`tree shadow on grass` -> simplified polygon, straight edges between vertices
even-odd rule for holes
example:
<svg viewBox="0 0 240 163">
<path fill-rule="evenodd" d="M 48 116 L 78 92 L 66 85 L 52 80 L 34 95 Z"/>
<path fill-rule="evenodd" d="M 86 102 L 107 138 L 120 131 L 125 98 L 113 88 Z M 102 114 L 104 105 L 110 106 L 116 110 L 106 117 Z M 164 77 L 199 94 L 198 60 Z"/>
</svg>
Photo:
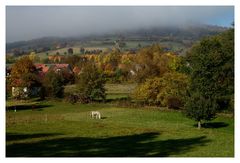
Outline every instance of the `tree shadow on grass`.
<svg viewBox="0 0 240 163">
<path fill-rule="evenodd" d="M 201 127 L 204 128 L 215 128 L 215 129 L 219 128 L 223 128 L 228 126 L 230 125 L 224 122 L 206 122 L 208 123 L 203 123 Z M 196 127 L 197 127 L 197 124 L 193 125 Z"/>
<path fill-rule="evenodd" d="M 203 126 L 205 128 L 221 128 L 229 126 L 230 125 L 224 122 L 207 122 L 209 123 L 204 123 Z"/>
<path fill-rule="evenodd" d="M 43 133 L 35 134 L 23 134 L 11 133 L 7 133 L 6 136 L 6 140 L 8 141 L 12 141 L 21 140 L 35 138 L 41 138 L 46 137 L 60 135 L 58 134 L 47 134 Z"/>
<path fill-rule="evenodd" d="M 6 156 L 9 157 L 165 157 L 173 155 L 181 154 L 187 152 L 193 148 L 199 146 L 207 145 L 206 144 L 211 141 L 204 136 L 189 138 L 182 139 L 178 139 L 156 140 L 160 133 L 154 132 L 149 132 L 151 133 L 146 133 L 131 135 L 113 137 L 103 138 L 78 137 L 58 138 L 29 143 L 20 143 L 10 144 L 6 146 Z"/>
<path fill-rule="evenodd" d="M 54 105 L 45 105 L 41 104 L 37 104 L 35 105 L 20 105 L 12 106 L 8 106 L 5 108 L 9 111 L 14 111 L 16 108 L 16 111 L 26 110 L 41 111 L 44 109 L 42 108 L 50 107 Z"/>
</svg>

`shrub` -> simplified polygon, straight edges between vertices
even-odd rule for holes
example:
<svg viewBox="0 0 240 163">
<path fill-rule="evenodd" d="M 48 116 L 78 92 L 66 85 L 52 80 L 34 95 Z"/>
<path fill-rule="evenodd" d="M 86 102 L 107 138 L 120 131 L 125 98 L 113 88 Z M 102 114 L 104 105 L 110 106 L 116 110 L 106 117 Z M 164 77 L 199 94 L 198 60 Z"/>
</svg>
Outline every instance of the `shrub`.
<svg viewBox="0 0 240 163">
<path fill-rule="evenodd" d="M 181 103 L 184 104 L 185 99 L 184 99 L 187 93 L 187 88 L 189 84 L 189 80 L 187 76 L 183 74 L 174 72 L 170 73 L 166 73 L 163 77 L 159 78 L 158 77 L 151 79 L 147 79 L 144 83 L 139 85 L 135 90 L 132 95 L 133 99 L 138 102 L 142 102 L 149 105 L 153 105 L 168 106 L 168 103 L 174 103 L 173 105 L 176 107 L 175 104 L 177 105 L 178 102 L 179 106 Z M 174 99 L 170 99 L 170 101 L 168 102 L 169 98 L 171 98 L 174 97 Z"/>
<path fill-rule="evenodd" d="M 201 128 L 201 121 L 204 120 L 211 120 L 215 118 L 217 105 L 216 102 L 216 100 L 202 96 L 199 92 L 195 92 L 191 94 L 191 95 L 187 100 L 185 107 L 186 114 L 189 118 L 193 119 L 198 122 L 198 128 Z"/>
<path fill-rule="evenodd" d="M 71 103 L 71 104 L 75 104 L 79 99 L 79 97 L 77 95 L 71 94 L 67 97 L 67 101 Z"/>
<path fill-rule="evenodd" d="M 91 102 L 92 100 L 84 94 L 79 94 L 78 96 L 78 100 L 81 104 L 85 104 Z"/>
</svg>

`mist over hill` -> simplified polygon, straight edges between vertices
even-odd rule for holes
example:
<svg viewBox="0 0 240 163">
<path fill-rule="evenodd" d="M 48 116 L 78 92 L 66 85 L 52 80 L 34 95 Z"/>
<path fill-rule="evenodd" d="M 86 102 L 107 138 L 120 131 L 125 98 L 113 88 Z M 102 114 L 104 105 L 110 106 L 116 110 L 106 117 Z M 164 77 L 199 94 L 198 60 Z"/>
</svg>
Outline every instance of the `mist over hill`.
<svg viewBox="0 0 240 163">
<path fill-rule="evenodd" d="M 17 49 L 18 50 L 26 52 L 33 51 L 38 52 L 42 52 L 54 49 L 77 46 L 84 46 L 88 45 L 92 41 L 97 41 L 102 42 L 102 46 L 106 45 L 110 45 L 114 46 L 114 42 L 117 40 L 126 41 L 124 42 L 130 41 L 139 42 L 140 45 L 144 41 L 149 43 L 149 44 L 153 43 L 166 44 L 177 43 L 181 45 L 186 48 L 191 46 L 195 42 L 199 40 L 204 37 L 214 35 L 224 31 L 229 28 L 224 27 L 208 25 L 193 25 L 188 27 L 172 26 L 144 28 L 132 30 L 125 30 L 105 33 L 99 34 L 95 34 L 83 36 L 61 37 L 46 37 L 25 41 L 20 41 L 11 43 L 7 43 L 6 46 L 7 53 L 10 53 Z"/>
</svg>

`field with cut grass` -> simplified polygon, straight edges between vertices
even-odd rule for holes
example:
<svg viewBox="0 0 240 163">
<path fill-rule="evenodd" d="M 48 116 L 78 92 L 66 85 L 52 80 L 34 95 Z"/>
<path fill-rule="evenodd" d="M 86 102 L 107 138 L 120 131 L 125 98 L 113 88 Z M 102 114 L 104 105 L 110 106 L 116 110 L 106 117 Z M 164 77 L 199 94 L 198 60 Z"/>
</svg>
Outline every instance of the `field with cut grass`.
<svg viewBox="0 0 240 163">
<path fill-rule="evenodd" d="M 85 156 L 89 157 L 93 156 L 104 157 L 110 156 L 129 157 L 138 157 L 145 156 L 158 157 L 162 156 L 167 157 L 234 157 L 234 121 L 231 115 L 222 114 L 216 119 L 200 130 L 196 129 L 195 122 L 185 117 L 181 112 L 169 110 L 164 108 L 122 108 L 112 104 L 77 104 L 73 105 L 62 101 L 37 101 L 25 103 L 24 102 L 8 101 L 7 105 L 10 110 L 6 112 L 6 157 L 12 157 L 57 156 Z M 91 119 L 89 115 L 91 110 L 96 110 L 100 111 L 102 115 L 102 119 Z M 17 112 L 12 109 L 17 104 Z M 31 107 L 34 103 L 34 108 Z"/>
</svg>

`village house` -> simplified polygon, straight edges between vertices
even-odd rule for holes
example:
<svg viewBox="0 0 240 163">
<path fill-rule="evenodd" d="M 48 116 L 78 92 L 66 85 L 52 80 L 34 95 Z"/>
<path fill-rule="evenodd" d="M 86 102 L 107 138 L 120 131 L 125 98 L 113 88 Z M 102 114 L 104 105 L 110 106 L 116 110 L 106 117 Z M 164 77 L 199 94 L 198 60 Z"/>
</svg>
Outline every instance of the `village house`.
<svg viewBox="0 0 240 163">
<path fill-rule="evenodd" d="M 71 68 L 69 64 L 35 64 L 36 67 L 39 73 L 39 75 L 44 75 L 51 70 L 57 73 L 62 71 L 65 70 L 69 73 L 73 73 L 72 72 Z"/>
<path fill-rule="evenodd" d="M 39 77 L 42 78 L 46 75 L 45 74 L 49 71 L 50 66 L 45 64 L 35 64 L 37 70 L 39 74 Z"/>
<path fill-rule="evenodd" d="M 71 69 L 69 64 L 43 64 L 37 63 L 39 64 L 35 64 L 35 66 L 38 72 L 38 76 L 43 79 L 47 72 L 48 72 L 51 70 L 55 72 L 56 73 L 60 73 L 58 72 L 64 71 L 69 73 L 73 73 Z M 12 92 L 12 96 L 15 97 L 23 97 L 25 98 L 31 96 L 37 96 L 41 90 L 41 88 L 39 87 L 35 87 L 31 88 L 19 86 L 21 85 L 21 81 L 20 79 L 17 83 L 16 82 L 14 87 L 13 85 L 11 90 Z M 11 75 L 11 65 L 8 65 L 6 68 L 6 78 L 9 78 Z"/>
<path fill-rule="evenodd" d="M 76 75 L 79 75 L 81 73 L 81 69 L 79 67 L 75 66 L 73 69 L 73 73 Z"/>
<path fill-rule="evenodd" d="M 61 71 L 65 70 L 69 73 L 73 73 L 72 72 L 71 68 L 69 64 L 55 64 L 51 66 L 51 70 L 52 70 L 57 73 L 57 72 L 61 72 Z"/>
</svg>

